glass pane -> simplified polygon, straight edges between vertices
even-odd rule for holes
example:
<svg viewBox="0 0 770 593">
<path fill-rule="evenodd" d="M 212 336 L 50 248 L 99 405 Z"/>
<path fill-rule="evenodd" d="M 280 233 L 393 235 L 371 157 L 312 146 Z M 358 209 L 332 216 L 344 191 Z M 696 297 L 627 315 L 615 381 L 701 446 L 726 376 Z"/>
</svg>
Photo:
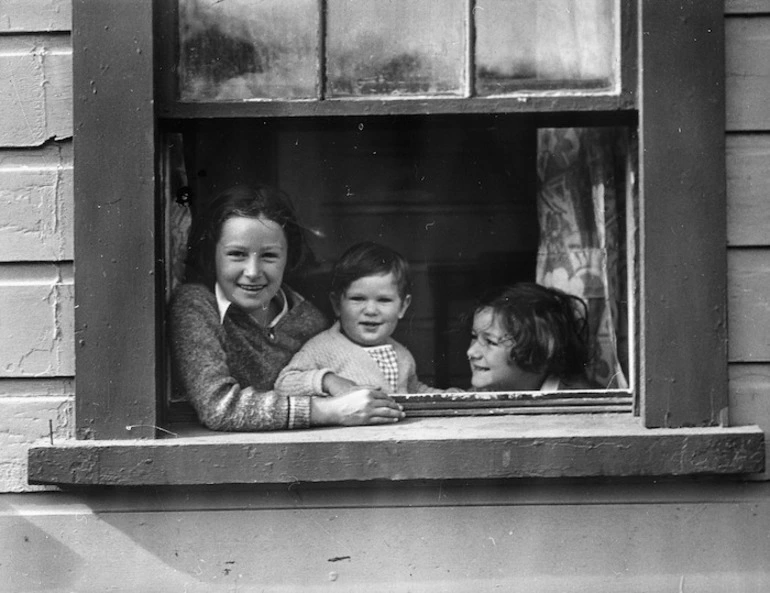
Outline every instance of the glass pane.
<svg viewBox="0 0 770 593">
<path fill-rule="evenodd" d="M 328 81 L 327 93 L 331 96 L 412 95 L 456 95 L 462 93 L 465 67 L 465 0 L 389 0 L 329 0 L 327 29 Z"/>
<path fill-rule="evenodd" d="M 179 75 L 180 99 L 184 101 L 218 101 L 260 99 L 295 99 L 316 97 L 318 54 L 318 8 L 315 0 L 179 0 Z"/>
<path fill-rule="evenodd" d="M 476 38 L 476 81 L 478 94 L 493 94 L 525 89 L 542 89 L 609 88 L 614 84 L 616 67 L 617 3 L 613 0 L 540 0 L 533 2 L 518 0 L 477 0 L 475 12 Z"/>
</svg>

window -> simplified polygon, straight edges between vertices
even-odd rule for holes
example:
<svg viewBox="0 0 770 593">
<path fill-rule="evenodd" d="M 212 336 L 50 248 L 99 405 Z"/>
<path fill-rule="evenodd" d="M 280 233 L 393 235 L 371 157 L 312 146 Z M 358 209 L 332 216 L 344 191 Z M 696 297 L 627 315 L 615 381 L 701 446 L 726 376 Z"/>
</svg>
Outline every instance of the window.
<svg viewBox="0 0 770 593">
<path fill-rule="evenodd" d="M 724 135 L 723 70 L 723 56 L 722 3 L 607 3 L 615 12 L 621 68 L 565 77 L 563 71 L 525 67 L 501 72 L 485 52 L 484 31 L 496 21 L 480 23 L 469 33 L 462 74 L 441 68 L 435 97 L 422 97 L 425 83 L 411 57 L 395 67 L 381 80 L 365 72 L 353 81 L 344 68 L 319 67 L 292 86 L 292 100 L 211 100 L 210 84 L 185 77 L 182 89 L 196 100 L 178 102 L 173 88 L 176 48 L 167 23 L 174 22 L 175 6 L 166 2 L 131 6 L 74 1 L 77 363 L 77 443 L 30 450 L 30 481 L 115 484 L 310 481 L 376 479 L 443 479 L 760 472 L 764 464 L 763 435 L 757 428 L 708 428 L 721 424 L 726 406 Z M 266 435 L 205 435 L 153 440 L 162 421 L 166 373 L 162 359 L 163 261 L 164 238 L 157 223 L 162 217 L 157 152 L 165 134 L 253 119 L 278 128 L 317 117 L 399 117 L 399 121 L 442 114 L 451 126 L 487 118 L 534 129 L 566 126 L 639 128 L 638 206 L 628 233 L 638 249 L 632 299 L 639 304 L 633 331 L 639 371 L 635 392 L 639 417 L 552 415 L 535 424 L 528 417 L 464 418 L 426 418 L 383 430 L 336 429 Z M 333 22 L 337 1 L 297 3 L 317 12 L 319 32 L 346 29 Z M 308 33 L 304 56 L 276 53 L 275 68 L 312 54 L 346 56 L 345 47 L 315 47 Z M 478 1 L 452 4 L 468 18 L 485 7 L 494 12 L 507 3 Z M 377 96 L 395 89 L 410 95 L 396 100 Z M 636 57 L 639 39 L 639 78 L 626 68 Z M 269 77 L 268 93 L 275 93 L 280 76 Z M 194 72 L 203 63 L 191 53 L 187 57 Z"/>
<path fill-rule="evenodd" d="M 375 239 L 398 250 L 411 260 L 414 279 L 413 305 L 395 335 L 416 357 L 421 378 L 440 388 L 469 386 L 468 327 L 459 320 L 471 310 L 474 295 L 486 286 L 522 280 L 537 281 L 573 292 L 590 303 L 593 332 L 601 348 L 589 377 L 610 392 L 522 398 L 511 394 L 416 397 L 398 396 L 412 414 L 469 413 L 483 406 L 486 412 L 631 411 L 633 384 L 628 357 L 629 310 L 626 253 L 626 218 L 632 225 L 636 170 L 634 8 L 602 0 L 579 3 L 551 0 L 534 5 L 501 1 L 341 2 L 214 3 L 185 0 L 170 3 L 163 31 L 171 32 L 165 48 L 159 128 L 163 165 L 160 174 L 166 204 L 168 288 L 178 282 L 186 234 L 197 209 L 232 182 L 270 181 L 293 195 L 302 221 L 324 238 L 310 237 L 320 265 L 288 280 L 331 317 L 326 294 L 330 265 L 351 243 Z M 526 103 L 549 94 L 557 103 L 530 110 Z M 192 198 L 190 206 L 175 203 L 179 191 Z M 557 108 L 571 111 L 558 118 Z M 574 254 L 561 254 L 567 244 Z"/>
</svg>

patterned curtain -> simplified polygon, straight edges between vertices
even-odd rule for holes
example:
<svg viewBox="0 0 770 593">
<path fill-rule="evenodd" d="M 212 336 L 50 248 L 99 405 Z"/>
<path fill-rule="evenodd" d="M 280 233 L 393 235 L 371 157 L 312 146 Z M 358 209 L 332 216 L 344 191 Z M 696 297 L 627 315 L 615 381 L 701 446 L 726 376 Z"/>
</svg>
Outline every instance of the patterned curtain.
<svg viewBox="0 0 770 593">
<path fill-rule="evenodd" d="M 605 388 L 626 388 L 628 384 L 618 357 L 618 333 L 624 326 L 620 321 L 619 310 L 625 309 L 623 282 L 625 250 L 619 234 L 618 203 L 625 198 L 625 180 L 615 172 L 624 171 L 627 142 L 623 132 L 612 128 L 549 128 L 538 130 L 538 214 L 540 233 L 536 278 L 541 285 L 557 288 L 580 297 L 588 304 L 590 328 L 596 350 L 595 363 L 589 371 L 589 378 Z"/>
</svg>

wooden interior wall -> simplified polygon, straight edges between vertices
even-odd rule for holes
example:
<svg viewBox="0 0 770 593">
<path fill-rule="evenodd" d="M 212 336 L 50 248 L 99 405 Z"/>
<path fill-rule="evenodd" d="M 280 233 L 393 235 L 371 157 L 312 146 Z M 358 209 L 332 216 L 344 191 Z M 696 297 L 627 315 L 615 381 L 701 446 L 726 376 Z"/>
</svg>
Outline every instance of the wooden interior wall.
<svg viewBox="0 0 770 593">
<path fill-rule="evenodd" d="M 410 262 L 413 303 L 394 335 L 414 354 L 421 379 L 431 385 L 468 387 L 469 375 L 465 353 L 468 343 L 468 329 L 462 320 L 470 311 L 477 292 L 495 283 L 534 279 L 538 231 L 536 204 L 536 130 L 530 122 L 517 118 L 471 116 L 366 118 L 350 117 L 308 121 L 295 118 L 280 120 L 199 122 L 187 139 L 195 144 L 194 191 L 203 203 L 232 182 L 269 181 L 290 193 L 303 226 L 321 231 L 322 236 L 308 235 L 317 264 L 313 273 L 303 271 L 288 282 L 332 317 L 328 296 L 330 268 L 345 249 L 360 241 L 376 241 L 397 250 Z"/>
<path fill-rule="evenodd" d="M 770 60 L 770 3 L 758 0 L 726 0 L 726 63 L 727 129 L 726 148 L 728 243 L 727 248 L 728 270 L 728 337 L 730 414 L 732 424 L 759 424 L 767 435 L 770 431 L 770 100 Z"/>
</svg>

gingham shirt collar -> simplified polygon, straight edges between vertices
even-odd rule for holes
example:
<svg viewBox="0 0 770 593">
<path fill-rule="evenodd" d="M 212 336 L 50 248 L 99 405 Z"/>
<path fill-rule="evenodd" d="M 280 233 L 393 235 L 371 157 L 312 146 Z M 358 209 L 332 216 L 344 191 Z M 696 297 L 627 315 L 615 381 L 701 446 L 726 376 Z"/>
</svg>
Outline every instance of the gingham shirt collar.
<svg viewBox="0 0 770 593">
<path fill-rule="evenodd" d="M 399 373 L 397 356 L 394 347 L 390 344 L 385 344 L 380 346 L 364 347 L 364 349 L 375 361 L 385 377 L 393 392 L 398 391 Z"/>
</svg>

